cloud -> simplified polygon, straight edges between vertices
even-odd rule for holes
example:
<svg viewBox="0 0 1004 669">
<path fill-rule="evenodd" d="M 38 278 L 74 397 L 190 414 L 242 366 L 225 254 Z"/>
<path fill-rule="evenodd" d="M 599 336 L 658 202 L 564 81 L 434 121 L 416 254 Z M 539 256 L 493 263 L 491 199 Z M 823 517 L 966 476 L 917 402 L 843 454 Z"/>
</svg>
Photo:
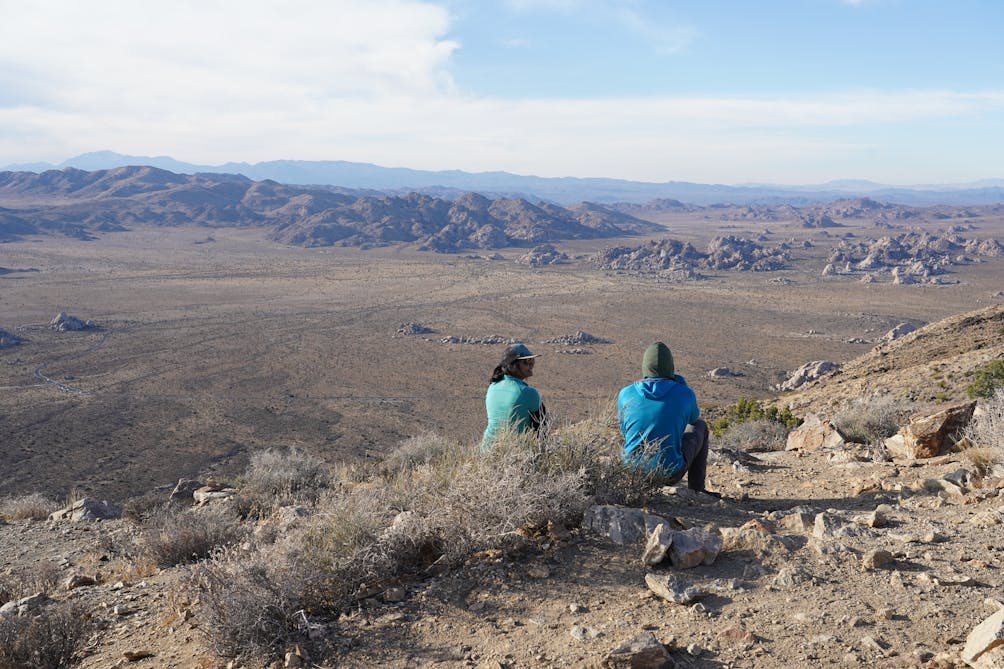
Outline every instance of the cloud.
<svg viewBox="0 0 1004 669">
<path fill-rule="evenodd" d="M 651 11 L 646 11 L 641 0 L 508 0 L 508 6 L 514 11 L 522 13 L 539 12 L 555 12 L 575 15 L 601 24 L 618 27 L 623 31 L 648 44 L 656 51 L 664 54 L 682 51 L 692 44 L 701 34 L 697 28 L 689 24 L 663 21 L 656 19 Z"/>
<path fill-rule="evenodd" d="M 43 102 L 49 107 L 66 110 L 103 109 L 110 104 L 140 110 L 179 104 L 196 104 L 226 110 L 253 104 L 271 106 L 295 98 L 308 103 L 347 95 L 376 96 L 402 92 L 424 95 L 453 86 L 446 65 L 457 44 L 444 38 L 450 22 L 447 11 L 434 5 L 410 0 L 341 0 L 322 3 L 300 0 L 282 2 L 219 0 L 211 2 L 183 0 L 157 5 L 120 0 L 104 0 L 96 4 L 52 0 L 48 2 L 9 3 L 0 29 L 0 64 L 4 83 L 25 103 Z M 7 106 L 19 101 L 6 99 Z"/>
<path fill-rule="evenodd" d="M 660 96 L 627 98 L 510 100 L 465 94 L 454 87 L 449 68 L 458 44 L 449 38 L 452 18 L 443 8 L 415 0 L 290 0 L 281 4 L 250 0 L 178 0 L 156 14 L 149 4 L 111 0 L 95 4 L 61 1 L 17 3 L 0 0 L 5 20 L 0 23 L 0 162 L 60 161 L 82 152 L 105 149 L 136 155 L 168 155 L 191 162 L 212 164 L 280 159 L 345 160 L 427 169 L 502 170 L 547 176 L 612 176 L 642 180 L 805 181 L 816 171 L 821 179 L 851 175 L 882 180 L 883 174 L 850 169 L 852 160 L 863 155 L 893 158 L 926 150 L 933 125 L 969 132 L 974 120 L 989 119 L 992 124 L 972 150 L 983 152 L 970 162 L 975 178 L 986 176 L 1002 150 L 1004 91 L 919 90 L 898 92 L 859 90 L 809 96 Z M 944 161 L 931 154 L 932 170 Z M 909 135 L 895 144 L 894 134 Z"/>
</svg>

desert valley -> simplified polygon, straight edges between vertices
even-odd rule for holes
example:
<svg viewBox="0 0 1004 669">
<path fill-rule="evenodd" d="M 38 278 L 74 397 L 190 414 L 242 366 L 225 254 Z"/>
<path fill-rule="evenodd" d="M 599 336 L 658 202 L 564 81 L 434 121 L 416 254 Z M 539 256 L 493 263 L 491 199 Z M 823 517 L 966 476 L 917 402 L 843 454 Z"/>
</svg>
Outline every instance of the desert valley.
<svg viewBox="0 0 1004 669">
<path fill-rule="evenodd" d="M 513 197 L 359 193 L 216 175 L 184 176 L 147 167 L 0 174 L 0 496 L 11 500 L 37 493 L 53 500 L 167 500 L 179 479 L 237 483 L 265 452 L 295 453 L 327 467 L 374 472 L 414 439 L 446 439 L 472 452 L 484 427 L 484 390 L 504 345 L 519 340 L 541 354 L 533 379 L 562 434 L 607 415 L 618 390 L 638 377 L 641 352 L 652 341 L 666 341 L 710 421 L 745 397 L 827 419 L 858 398 L 892 397 L 912 411 L 964 402 L 977 370 L 1002 356 L 1004 204 L 911 206 L 858 197 L 797 206 L 780 203 L 698 206 L 675 201 L 562 205 Z M 78 602 L 95 624 L 75 657 L 80 666 L 347 666 L 681 666 L 704 667 L 883 666 L 954 667 L 970 631 L 995 609 L 980 602 L 999 597 L 1004 544 L 995 479 L 955 452 L 907 462 L 898 457 L 779 449 L 748 454 L 721 438 L 710 477 L 727 501 L 695 499 L 676 489 L 653 491 L 644 508 L 685 528 L 764 528 L 758 545 L 720 531 L 727 546 L 713 566 L 697 566 L 704 603 L 665 603 L 647 589 L 640 545 L 622 545 L 591 532 L 588 518 L 525 540 L 517 551 L 484 546 L 440 571 L 404 571 L 318 616 L 279 640 L 264 656 L 222 651 L 198 629 L 212 617 L 183 583 L 185 566 L 158 566 L 128 549 L 145 528 L 121 519 L 92 523 L 14 520 L 0 524 L 0 564 L 11 600 L 30 595 L 27 574 L 36 562 L 52 563 L 51 597 Z M 626 639 L 645 633 L 658 637 L 669 664 L 633 664 L 611 653 Z M 802 364 L 830 360 L 843 371 L 784 393 L 778 389 Z M 923 336 L 886 337 L 901 325 L 939 333 L 940 348 L 922 348 Z M 86 588 L 56 588 L 72 571 L 96 577 Z M 964 468 L 954 489 L 924 487 Z M 259 535 L 235 541 L 251 556 Z M 880 548 L 891 556 L 880 565 L 865 558 Z M 835 518 L 854 530 L 841 533 L 825 523 Z"/>
</svg>

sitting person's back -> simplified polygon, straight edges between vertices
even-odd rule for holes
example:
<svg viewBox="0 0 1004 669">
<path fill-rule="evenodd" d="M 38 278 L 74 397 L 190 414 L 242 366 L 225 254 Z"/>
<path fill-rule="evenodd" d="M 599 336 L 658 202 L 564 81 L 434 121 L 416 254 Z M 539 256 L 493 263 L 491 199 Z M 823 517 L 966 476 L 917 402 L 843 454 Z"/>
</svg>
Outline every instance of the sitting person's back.
<svg viewBox="0 0 1004 669">
<path fill-rule="evenodd" d="M 705 492 L 706 467 L 709 443 L 707 425 L 700 417 L 700 412 L 695 394 L 681 375 L 676 374 L 671 352 L 663 342 L 657 342 L 647 348 L 643 357 L 642 378 L 621 390 L 618 397 L 618 413 L 621 430 L 625 440 L 623 456 L 625 462 L 633 464 L 671 484 L 681 480 L 686 473 L 689 488 Z"/>
</svg>

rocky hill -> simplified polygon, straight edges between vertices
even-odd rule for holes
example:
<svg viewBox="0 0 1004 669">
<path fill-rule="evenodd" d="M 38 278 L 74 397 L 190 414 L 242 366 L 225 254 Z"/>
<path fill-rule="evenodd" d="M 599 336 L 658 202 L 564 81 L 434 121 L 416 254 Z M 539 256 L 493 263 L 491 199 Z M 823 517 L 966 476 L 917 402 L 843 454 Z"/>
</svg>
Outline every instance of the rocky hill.
<svg viewBox="0 0 1004 669">
<path fill-rule="evenodd" d="M 697 277 L 696 270 L 771 271 L 781 270 L 790 259 L 789 247 L 783 243 L 769 248 L 754 241 L 729 235 L 716 237 L 710 241 L 704 252 L 698 251 L 691 243 L 669 238 L 649 241 L 637 247 L 619 246 L 606 249 L 592 257 L 594 264 L 601 269 L 663 274 L 684 272 L 690 278 Z"/>
<path fill-rule="evenodd" d="M 273 181 L 252 181 L 242 176 L 210 174 L 182 175 L 151 167 L 124 167 L 91 172 L 68 168 L 60 171 L 0 173 L 0 239 L 13 239 L 33 234 L 60 234 L 84 239 L 142 224 L 171 226 L 190 223 L 212 227 L 253 226 L 269 229 L 271 238 L 284 243 L 307 246 L 417 243 L 421 249 L 442 252 L 537 244 L 551 241 L 622 236 L 660 229 L 654 224 L 586 202 L 569 208 L 517 198 L 489 199 L 471 192 L 452 201 L 415 193 L 400 196 L 360 195 L 328 188 L 289 187 Z"/>
<path fill-rule="evenodd" d="M 992 361 L 1004 358 L 1004 305 L 997 305 L 982 310 L 961 314 L 920 328 L 893 341 L 881 343 L 868 353 L 841 365 L 837 371 L 779 398 L 779 403 L 789 405 L 797 412 L 815 412 L 826 415 L 842 402 L 861 397 L 888 395 L 927 404 L 936 404 L 949 399 L 960 399 L 966 397 L 966 388 L 973 380 L 974 372 Z"/>
</svg>

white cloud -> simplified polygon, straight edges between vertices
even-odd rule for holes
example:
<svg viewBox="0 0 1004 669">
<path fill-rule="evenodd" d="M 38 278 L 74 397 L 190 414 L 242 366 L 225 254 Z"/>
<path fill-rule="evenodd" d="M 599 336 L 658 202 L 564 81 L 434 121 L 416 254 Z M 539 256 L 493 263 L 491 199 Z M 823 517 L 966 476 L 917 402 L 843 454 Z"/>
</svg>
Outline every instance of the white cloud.
<svg viewBox="0 0 1004 669">
<path fill-rule="evenodd" d="M 463 95 L 454 88 L 449 74 L 450 58 L 457 46 L 449 38 L 450 16 L 443 8 L 413 0 L 334 0 L 324 3 L 293 0 L 283 3 L 179 0 L 154 13 L 152 4 L 109 0 L 97 4 L 60 1 L 0 2 L 0 164 L 46 160 L 57 162 L 82 152 L 105 149 L 136 155 L 170 155 L 181 160 L 209 164 L 280 159 L 346 160 L 429 169 L 500 170 L 548 176 L 612 176 L 642 180 L 797 181 L 846 175 L 882 179 L 883 174 L 850 170 L 852 159 L 875 154 L 890 162 L 902 151 L 921 152 L 927 124 L 966 124 L 977 118 L 1004 118 L 1004 91 L 854 91 L 802 97 L 650 97 L 607 99 L 503 100 Z M 986 177 L 1004 148 L 999 120 L 977 147 L 958 147 L 990 156 L 970 161 L 975 177 Z M 882 129 L 898 130 L 909 123 L 919 128 L 911 147 L 883 144 Z M 932 155 L 932 170 L 942 162 Z"/>
</svg>

